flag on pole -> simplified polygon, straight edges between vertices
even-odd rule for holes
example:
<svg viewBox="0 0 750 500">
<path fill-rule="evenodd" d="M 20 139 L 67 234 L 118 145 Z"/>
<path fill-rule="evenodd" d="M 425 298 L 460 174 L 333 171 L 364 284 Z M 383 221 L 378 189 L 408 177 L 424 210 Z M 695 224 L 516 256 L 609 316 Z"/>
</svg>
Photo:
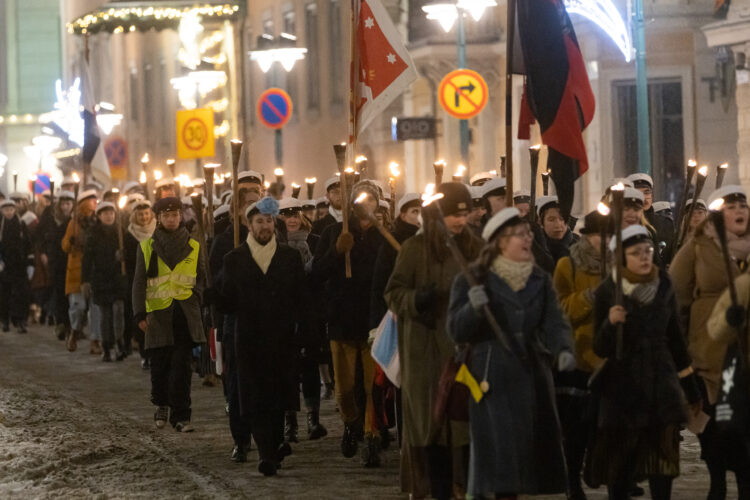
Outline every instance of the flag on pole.
<svg viewBox="0 0 750 500">
<path fill-rule="evenodd" d="M 355 136 L 369 125 L 375 117 L 386 109 L 417 77 L 415 66 L 407 50 L 400 34 L 380 0 L 353 0 L 354 27 L 356 39 L 353 56 L 352 69 L 357 68 L 356 75 L 352 75 L 354 98 L 353 123 Z"/>
<path fill-rule="evenodd" d="M 101 136 L 96 119 L 96 102 L 90 77 L 88 64 L 84 58 L 81 59 L 81 105 L 83 109 L 81 113 L 84 123 L 84 133 L 82 149 L 82 159 L 85 164 L 90 164 L 93 159 L 101 141 Z"/>
<path fill-rule="evenodd" d="M 557 191 L 564 217 L 569 215 L 573 201 L 575 180 L 588 170 L 588 162 L 582 132 L 594 117 L 595 101 L 575 32 L 562 0 L 525 0 L 518 3 L 518 28 L 526 78 L 518 136 L 522 139 L 529 139 L 529 124 L 535 119 L 539 122 L 543 143 L 548 146 L 549 154 L 548 166 Z"/>
</svg>

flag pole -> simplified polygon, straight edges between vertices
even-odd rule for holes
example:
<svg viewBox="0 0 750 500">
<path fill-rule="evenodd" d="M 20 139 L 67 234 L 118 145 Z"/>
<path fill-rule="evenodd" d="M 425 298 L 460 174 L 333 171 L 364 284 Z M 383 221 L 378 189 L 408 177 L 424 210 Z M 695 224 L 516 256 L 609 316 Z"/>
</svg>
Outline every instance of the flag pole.
<svg viewBox="0 0 750 500">
<path fill-rule="evenodd" d="M 358 93 L 359 83 L 359 58 L 357 42 L 357 23 L 359 16 L 359 8 L 360 0 L 351 0 L 351 7 L 350 42 L 350 60 L 351 64 L 350 71 L 350 108 L 349 112 L 350 136 L 348 154 L 348 164 L 352 164 L 356 154 L 358 129 L 357 116 Z M 349 200 L 344 200 L 344 206 L 347 206 Z"/>
<path fill-rule="evenodd" d="M 513 194 L 514 190 L 513 173 L 512 108 L 512 93 L 513 45 L 515 34 L 516 0 L 507 0 L 506 58 L 505 121 L 506 170 L 506 206 L 513 206 Z"/>
</svg>

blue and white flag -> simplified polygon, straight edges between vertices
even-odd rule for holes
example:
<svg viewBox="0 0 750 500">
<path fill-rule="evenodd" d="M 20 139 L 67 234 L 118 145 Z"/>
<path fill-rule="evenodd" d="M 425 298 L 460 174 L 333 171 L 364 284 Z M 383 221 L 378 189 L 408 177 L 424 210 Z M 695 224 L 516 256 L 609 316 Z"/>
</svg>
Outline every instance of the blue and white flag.
<svg viewBox="0 0 750 500">
<path fill-rule="evenodd" d="M 384 316 L 374 334 L 374 341 L 371 350 L 371 354 L 376 363 L 380 366 L 388 378 L 396 387 L 400 388 L 400 365 L 398 349 L 398 337 L 397 318 L 395 314 L 389 310 Z"/>
</svg>

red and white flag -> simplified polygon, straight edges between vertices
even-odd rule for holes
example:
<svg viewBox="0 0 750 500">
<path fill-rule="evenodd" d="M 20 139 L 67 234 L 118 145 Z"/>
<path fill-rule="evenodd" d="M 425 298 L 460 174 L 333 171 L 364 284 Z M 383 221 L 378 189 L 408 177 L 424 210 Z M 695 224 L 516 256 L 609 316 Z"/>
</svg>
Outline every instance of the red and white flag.
<svg viewBox="0 0 750 500">
<path fill-rule="evenodd" d="M 394 25 L 388 13 L 379 0 L 353 0 L 354 13 L 356 17 L 356 51 L 354 64 L 358 67 L 356 78 L 351 78 L 355 86 L 355 112 L 354 120 L 357 135 L 417 78 L 415 66 L 406 48 L 401 35 Z"/>
</svg>

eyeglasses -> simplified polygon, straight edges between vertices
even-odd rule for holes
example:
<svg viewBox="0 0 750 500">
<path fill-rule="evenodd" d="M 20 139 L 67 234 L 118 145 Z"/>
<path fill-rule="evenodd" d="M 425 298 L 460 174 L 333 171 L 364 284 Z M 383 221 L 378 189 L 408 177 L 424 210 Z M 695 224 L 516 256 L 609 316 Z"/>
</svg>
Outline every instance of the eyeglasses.
<svg viewBox="0 0 750 500">
<path fill-rule="evenodd" d="M 509 233 L 509 236 L 514 236 L 520 238 L 533 238 L 533 233 L 528 229 L 523 229 L 519 230 L 513 231 Z"/>
<path fill-rule="evenodd" d="M 625 253 L 626 256 L 640 259 L 646 257 L 651 257 L 654 252 L 654 247 L 649 247 L 639 250 L 635 250 L 629 251 Z"/>
</svg>

